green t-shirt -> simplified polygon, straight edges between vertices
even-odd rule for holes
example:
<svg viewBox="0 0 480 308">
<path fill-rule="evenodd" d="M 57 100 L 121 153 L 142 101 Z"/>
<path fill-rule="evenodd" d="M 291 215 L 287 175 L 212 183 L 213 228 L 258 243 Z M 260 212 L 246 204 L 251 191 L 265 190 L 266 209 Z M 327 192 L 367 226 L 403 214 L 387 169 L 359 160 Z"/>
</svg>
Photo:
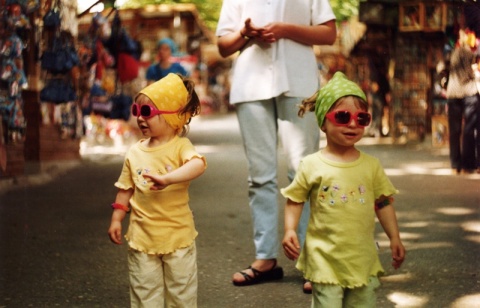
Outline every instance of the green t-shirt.
<svg viewBox="0 0 480 308">
<path fill-rule="evenodd" d="M 378 257 L 374 240 L 375 216 L 374 203 L 376 199 L 382 195 L 389 196 L 398 192 L 387 177 L 378 160 L 370 155 L 360 152 L 360 156 L 356 161 L 345 163 L 332 161 L 324 157 L 320 151 L 304 158 L 300 164 L 293 182 L 287 187 L 281 190 L 283 196 L 295 202 L 304 202 L 310 200 L 311 213 L 307 230 L 305 245 L 297 262 L 297 268 L 304 273 L 305 278 L 317 283 L 334 284 L 349 288 L 359 287 L 367 284 L 370 276 L 376 276 L 384 271 Z"/>
</svg>

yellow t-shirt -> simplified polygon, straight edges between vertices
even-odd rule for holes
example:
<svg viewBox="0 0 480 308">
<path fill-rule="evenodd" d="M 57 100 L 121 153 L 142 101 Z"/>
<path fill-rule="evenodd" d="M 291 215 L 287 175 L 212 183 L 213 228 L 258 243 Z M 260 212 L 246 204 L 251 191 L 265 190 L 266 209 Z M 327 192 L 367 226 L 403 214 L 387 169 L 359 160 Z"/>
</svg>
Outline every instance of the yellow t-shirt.
<svg viewBox="0 0 480 308">
<path fill-rule="evenodd" d="M 382 195 L 389 196 L 397 193 L 377 159 L 362 152 L 356 161 L 347 163 L 331 161 L 324 157 L 320 151 L 304 158 L 300 164 L 294 181 L 287 187 L 281 190 L 283 196 L 295 202 L 304 202 L 310 198 L 311 212 L 307 229 L 306 240 L 297 263 L 297 268 L 303 272 L 306 279 L 319 283 L 339 285 L 343 287 L 352 288 L 366 285 L 370 276 L 376 276 L 383 272 L 376 249 L 374 239 L 375 217 L 374 200 Z"/>
<path fill-rule="evenodd" d="M 195 228 L 193 216 L 188 204 L 189 198 L 188 193 L 189 181 L 171 185 L 163 190 L 155 191 L 150 190 L 152 182 L 143 177 L 144 174 L 164 174 L 178 168 L 194 157 L 201 158 L 206 163 L 205 158 L 196 152 L 189 139 L 177 136 L 166 144 L 153 148 L 145 147 L 141 140 L 131 147 L 126 155 L 122 172 L 115 186 L 125 190 L 133 188 L 134 192 L 130 201 L 131 211 L 128 231 L 125 236 L 131 248 L 149 254 L 165 254 L 172 253 L 177 249 L 190 246 L 198 234 Z"/>
</svg>

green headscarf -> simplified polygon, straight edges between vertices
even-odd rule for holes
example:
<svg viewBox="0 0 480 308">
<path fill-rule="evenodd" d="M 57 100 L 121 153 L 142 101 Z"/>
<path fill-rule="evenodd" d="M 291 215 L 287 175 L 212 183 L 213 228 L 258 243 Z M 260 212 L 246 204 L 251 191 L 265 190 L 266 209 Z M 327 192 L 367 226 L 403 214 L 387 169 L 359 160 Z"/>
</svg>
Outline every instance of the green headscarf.
<svg viewBox="0 0 480 308">
<path fill-rule="evenodd" d="M 367 101 L 365 94 L 359 86 L 355 83 L 351 81 L 341 72 L 336 72 L 331 80 L 320 90 L 316 100 L 315 109 L 315 113 L 319 127 L 322 127 L 326 114 L 337 100 L 345 96 L 356 96 L 366 101 Z"/>
</svg>

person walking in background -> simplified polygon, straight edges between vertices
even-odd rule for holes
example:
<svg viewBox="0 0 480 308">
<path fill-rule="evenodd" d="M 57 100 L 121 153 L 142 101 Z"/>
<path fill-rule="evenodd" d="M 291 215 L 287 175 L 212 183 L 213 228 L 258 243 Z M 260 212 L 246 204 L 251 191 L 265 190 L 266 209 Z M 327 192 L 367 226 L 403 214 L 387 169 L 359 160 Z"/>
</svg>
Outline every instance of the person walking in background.
<svg viewBox="0 0 480 308">
<path fill-rule="evenodd" d="M 377 137 L 389 135 L 388 134 L 390 130 L 388 118 L 388 112 L 385 127 L 384 124 L 385 110 L 388 106 L 391 100 L 390 87 L 386 63 L 384 63 L 385 54 L 384 47 L 377 46 L 369 58 L 369 64 L 371 75 L 370 77 L 371 85 L 368 98 L 370 103 L 372 114 L 372 126 L 371 124 L 369 135 Z"/>
<path fill-rule="evenodd" d="M 115 201 L 112 205 L 113 211 L 110 227 L 108 233 L 112 243 L 122 244 L 122 220 L 130 213 L 129 227 L 125 237 L 129 244 L 128 261 L 130 280 L 131 307 L 197 307 L 197 271 L 195 239 L 197 235 L 192 214 L 188 204 L 188 189 L 190 181 L 202 175 L 206 167 L 205 158 L 196 152 L 190 141 L 185 137 L 187 126 L 192 116 L 199 114 L 200 104 L 192 81 L 175 74 L 171 74 L 145 88 L 136 96 L 132 109 L 133 116 L 137 117 L 137 124 L 145 137 L 132 146 L 127 153 L 121 174 L 115 186 L 119 189 Z"/>
<path fill-rule="evenodd" d="M 392 197 L 397 191 L 386 175 L 378 159 L 358 150 L 355 145 L 362 137 L 365 129 L 371 121 L 365 94 L 358 85 L 347 79 L 343 73 L 337 72 L 326 86 L 309 99 L 305 100 L 299 112 L 301 116 L 308 111 L 315 111 L 319 127 L 326 134 L 327 144 L 321 151 L 307 156 L 301 162 L 294 180 L 289 186 L 281 190 L 282 195 L 288 199 L 285 210 L 285 234 L 282 242 L 285 254 L 289 259 L 298 260 L 297 267 L 313 284 L 312 307 L 376 307 L 375 289 L 379 286 L 378 275 L 383 271 L 374 242 L 375 214 L 389 239 L 394 269 L 399 268 L 404 260 L 405 249 L 401 241 Z M 303 206 L 310 199 L 311 212 L 304 247 L 300 244 L 296 230 Z"/>
<path fill-rule="evenodd" d="M 180 63 L 172 61 L 172 54 L 175 54 L 177 51 L 177 47 L 175 43 L 172 39 L 168 38 L 162 38 L 157 44 L 157 51 L 158 62 L 151 65 L 147 68 L 146 74 L 147 84 L 150 84 L 163 78 L 170 73 L 174 73 L 186 76 L 188 75 L 186 70 Z"/>
<path fill-rule="evenodd" d="M 282 144 L 288 160 L 288 175 L 291 180 L 300 161 L 304 156 L 317 150 L 319 145 L 319 131 L 315 124 L 314 116 L 299 120 L 296 114 L 296 107 L 304 97 L 304 93 L 315 92 L 319 87 L 319 75 L 316 59 L 312 45 L 334 44 L 336 37 L 335 16 L 327 0 L 306 0 L 294 1 L 274 0 L 267 3 L 258 1 L 224 0 L 216 32 L 219 51 L 224 58 L 239 52 L 232 69 L 232 78 L 230 96 L 230 103 L 235 106 L 248 163 L 249 173 L 249 199 L 254 229 L 255 259 L 247 269 L 235 273 L 232 278 L 233 284 L 237 286 L 245 286 L 283 277 L 283 269 L 277 266 L 278 244 L 278 224 L 277 145 Z M 300 234 L 304 234 L 309 209 L 306 207 L 302 224 Z M 310 288 L 307 283 L 305 291 L 309 292 Z"/>
<path fill-rule="evenodd" d="M 449 79 L 446 92 L 448 109 L 449 141 L 450 157 L 451 167 L 458 175 L 462 172 L 471 173 L 478 167 L 476 150 L 477 138 L 480 138 L 479 133 L 475 134 L 475 131 L 478 127 L 477 111 L 480 106 L 480 98 L 475 79 L 474 72 L 472 66 L 476 62 L 476 57 L 469 42 L 467 33 L 463 30 L 460 30 L 459 39 L 451 55 L 450 60 Z"/>
<path fill-rule="evenodd" d="M 478 99 L 477 103 L 476 138 L 477 173 L 480 173 L 480 3 L 466 3 L 464 7 L 465 23 L 466 27 L 472 32 L 470 35 L 470 40 L 469 40 L 472 52 L 474 52 L 476 58 L 476 62 L 473 66 L 474 74 L 476 82 Z"/>
</svg>

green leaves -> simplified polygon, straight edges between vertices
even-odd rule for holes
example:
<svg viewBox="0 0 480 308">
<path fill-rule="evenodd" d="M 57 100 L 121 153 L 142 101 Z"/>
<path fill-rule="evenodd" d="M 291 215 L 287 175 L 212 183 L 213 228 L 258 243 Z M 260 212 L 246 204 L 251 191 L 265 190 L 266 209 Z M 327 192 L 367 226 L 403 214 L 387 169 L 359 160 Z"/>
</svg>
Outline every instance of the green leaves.
<svg viewBox="0 0 480 308">
<path fill-rule="evenodd" d="M 330 0 L 330 3 L 337 19 L 337 22 L 341 22 L 347 20 L 352 16 L 358 16 L 359 8 L 359 0 Z"/>
<path fill-rule="evenodd" d="M 209 29 L 215 30 L 218 20 L 223 0 L 129 0 L 120 8 L 139 8 L 149 4 L 163 4 L 186 3 L 191 3 L 195 4 L 201 18 Z M 341 22 L 347 20 L 352 16 L 357 16 L 358 14 L 359 4 L 360 0 L 330 0 L 330 3 L 337 19 L 337 22 Z"/>
</svg>

